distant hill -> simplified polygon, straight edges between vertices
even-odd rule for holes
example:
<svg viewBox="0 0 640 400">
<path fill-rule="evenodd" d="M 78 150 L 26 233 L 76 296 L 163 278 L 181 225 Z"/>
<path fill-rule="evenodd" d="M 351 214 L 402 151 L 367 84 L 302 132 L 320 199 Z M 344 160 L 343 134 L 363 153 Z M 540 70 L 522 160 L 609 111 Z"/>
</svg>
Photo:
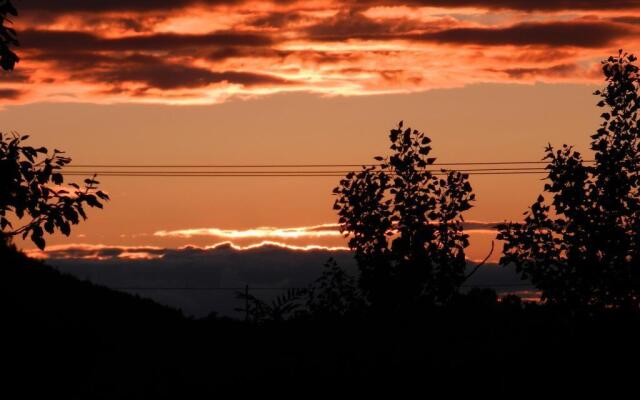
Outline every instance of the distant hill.
<svg viewBox="0 0 640 400">
<path fill-rule="evenodd" d="M 63 274 L 10 248 L 0 247 L 0 313 L 3 322 L 0 334 L 2 346 L 2 361 L 5 371 L 1 377 L 3 382 L 0 390 L 5 391 L 12 387 L 22 394 L 14 398 L 29 398 L 38 391 L 44 394 L 64 393 L 71 398 L 106 398 L 117 397 L 127 391 L 139 391 L 142 387 L 146 393 L 168 393 L 167 388 L 148 386 L 163 383 L 155 378 L 160 374 L 175 376 L 174 371 L 161 371 L 169 365 L 166 360 L 176 356 L 159 339 L 158 331 L 166 338 L 168 332 L 181 330 L 186 321 L 180 312 L 154 302 L 78 280 L 70 275 Z"/>
</svg>

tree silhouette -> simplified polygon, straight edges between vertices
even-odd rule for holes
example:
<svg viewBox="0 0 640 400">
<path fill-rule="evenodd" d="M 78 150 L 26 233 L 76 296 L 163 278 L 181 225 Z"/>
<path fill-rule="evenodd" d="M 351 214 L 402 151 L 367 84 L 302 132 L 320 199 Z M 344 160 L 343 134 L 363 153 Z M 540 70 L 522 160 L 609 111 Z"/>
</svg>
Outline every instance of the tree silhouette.
<svg viewBox="0 0 640 400">
<path fill-rule="evenodd" d="M 53 233 L 56 229 L 68 236 L 71 231 L 71 225 L 79 223 L 80 218 L 86 219 L 85 206 L 102 208 L 102 200 L 108 200 L 109 196 L 95 187 L 98 183 L 95 178 L 85 180 L 82 188 L 74 183 L 64 184 L 64 178 L 61 172 L 62 168 L 70 163 L 71 159 L 64 156 L 63 152 L 55 149 L 51 154 L 45 147 L 35 148 L 21 144 L 28 136 L 9 135 L 0 133 L 0 228 L 5 238 L 20 235 L 24 238 L 28 236 L 42 250 L 45 246 L 44 232 Z M 20 227 L 14 228 L 11 221 L 16 219 L 21 220 L 26 217 L 28 221 Z"/>
<path fill-rule="evenodd" d="M 16 37 L 16 33 L 14 29 L 5 26 L 5 22 L 11 22 L 8 16 L 17 16 L 17 11 L 9 0 L 0 1 L 0 67 L 5 70 L 13 70 L 14 66 L 19 60 L 18 56 L 13 52 L 11 47 L 20 45 Z"/>
<path fill-rule="evenodd" d="M 307 294 L 306 307 L 307 311 L 312 318 L 325 320 L 338 319 L 354 315 L 359 313 L 364 309 L 365 305 L 355 278 L 349 274 L 344 269 L 340 267 L 334 259 L 332 257 L 325 263 L 322 275 L 309 287 Z"/>
<path fill-rule="evenodd" d="M 475 197 L 468 181 L 468 175 L 454 171 L 435 173 L 430 167 L 436 159 L 429 157 L 431 140 L 423 133 L 407 128 L 400 122 L 398 128 L 390 131 L 392 156 L 386 158 L 374 157 L 379 165 L 363 166 L 361 171 L 348 173 L 333 192 L 337 197 L 334 207 L 338 212 L 341 231 L 350 237 L 349 246 L 354 252 L 361 273 L 359 282 L 365 296 L 375 306 L 396 308 L 423 302 L 430 304 L 443 304 L 450 301 L 465 278 L 465 249 L 468 245 L 468 236 L 463 233 L 463 221 L 462 212 L 469 209 Z"/>
<path fill-rule="evenodd" d="M 543 298 L 549 302 L 572 307 L 638 307 L 640 298 L 640 148 L 638 121 L 640 79 L 635 57 L 622 51 L 602 62 L 602 68 L 607 84 L 605 89 L 594 93 L 601 98 L 597 106 L 608 108 L 601 116 L 603 123 L 592 137 L 591 148 L 595 154 L 595 166 L 587 165 L 581 154 L 568 145 L 556 150 L 550 145 L 546 148 L 548 182 L 543 189 L 553 197 L 549 206 L 541 194 L 526 214 L 524 223 L 507 223 L 500 225 L 498 239 L 505 240 L 501 265 L 513 263 L 524 279 L 529 278 L 542 292 Z"/>
<path fill-rule="evenodd" d="M 60 170 L 71 162 L 70 158 L 63 156 L 64 152 L 55 149 L 51 155 L 45 147 L 36 148 L 22 145 L 22 141 L 28 139 L 28 135 L 6 134 L 0 132 L 0 237 L 0 245 L 6 246 L 8 240 L 17 235 L 28 236 L 42 250 L 45 246 L 44 232 L 53 233 L 56 229 L 68 236 L 71 231 L 71 225 L 79 223 L 80 218 L 86 219 L 85 206 L 102 208 L 102 201 L 108 200 L 109 196 L 95 187 L 98 183 L 94 178 L 85 180 L 83 188 L 73 182 L 64 187 L 64 178 Z M 18 45 L 15 30 L 4 26 L 9 16 L 17 16 L 17 11 L 9 0 L 0 2 L 0 66 L 5 70 L 12 70 L 19 58 L 10 48 Z M 30 220 L 19 228 L 13 228 L 11 220 L 21 220 L 26 217 Z"/>
<path fill-rule="evenodd" d="M 277 322 L 281 322 L 295 317 L 298 313 L 302 313 L 303 301 L 303 297 L 308 294 L 306 289 L 301 289 L 292 288 L 275 297 L 271 302 L 265 301 L 247 292 L 236 291 L 236 298 L 246 303 L 244 308 L 241 307 L 235 308 L 235 311 L 245 314 L 248 321 L 254 323 Z"/>
</svg>

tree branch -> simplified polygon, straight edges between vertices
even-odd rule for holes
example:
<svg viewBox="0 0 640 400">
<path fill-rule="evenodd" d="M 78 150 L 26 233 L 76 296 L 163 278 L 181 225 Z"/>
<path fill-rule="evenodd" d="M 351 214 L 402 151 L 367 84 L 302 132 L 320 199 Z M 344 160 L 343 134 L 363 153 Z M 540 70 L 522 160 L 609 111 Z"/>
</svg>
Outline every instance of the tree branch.
<svg viewBox="0 0 640 400">
<path fill-rule="evenodd" d="M 486 264 L 486 263 L 491 256 L 494 250 L 495 246 L 495 241 L 491 241 L 491 249 L 488 255 L 478 264 L 475 267 L 468 275 L 466 275 L 463 282 L 468 280 L 479 268 Z"/>
</svg>

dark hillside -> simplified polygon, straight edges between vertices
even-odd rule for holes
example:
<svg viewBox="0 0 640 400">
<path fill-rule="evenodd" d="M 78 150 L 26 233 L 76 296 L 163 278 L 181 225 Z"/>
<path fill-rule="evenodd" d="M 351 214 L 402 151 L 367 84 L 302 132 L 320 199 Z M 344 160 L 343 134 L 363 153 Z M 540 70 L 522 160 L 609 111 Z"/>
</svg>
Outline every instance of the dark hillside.
<svg viewBox="0 0 640 400">
<path fill-rule="evenodd" d="M 241 393 L 257 390 L 301 388 L 314 391 L 348 384 L 362 391 L 383 387 L 421 388 L 424 394 L 443 388 L 456 392 L 527 393 L 547 390 L 553 386 L 601 388 L 615 383 L 616 390 L 635 383 L 640 347 L 637 340 L 640 329 L 637 316 L 615 313 L 577 317 L 542 306 L 497 303 L 491 291 L 473 291 L 448 309 L 425 311 L 408 316 L 383 319 L 367 317 L 336 321 L 306 319 L 256 325 L 216 318 L 193 320 L 183 318 L 179 312 L 144 299 L 106 289 L 63 274 L 6 248 L 2 253 L 0 309 L 3 321 L 1 335 L 3 372 L 1 389 L 5 393 L 18 389 L 22 395 L 13 398 L 32 398 L 36 394 L 74 399 L 167 398 L 197 398 L 219 394 L 221 389 L 234 389 Z"/>
<path fill-rule="evenodd" d="M 160 375 L 180 376 L 167 361 L 175 357 L 174 347 L 165 345 L 163 341 L 173 332 L 181 330 L 185 322 L 180 312 L 137 297 L 114 291 L 62 274 L 38 261 L 32 260 L 11 249 L 3 248 L 0 255 L 2 261 L 0 271 L 0 312 L 3 320 L 1 338 L 5 368 L 3 390 L 12 387 L 22 392 L 26 399 L 31 391 L 82 396 L 122 395 L 124 391 L 167 392 L 169 381 L 155 378 Z"/>
</svg>

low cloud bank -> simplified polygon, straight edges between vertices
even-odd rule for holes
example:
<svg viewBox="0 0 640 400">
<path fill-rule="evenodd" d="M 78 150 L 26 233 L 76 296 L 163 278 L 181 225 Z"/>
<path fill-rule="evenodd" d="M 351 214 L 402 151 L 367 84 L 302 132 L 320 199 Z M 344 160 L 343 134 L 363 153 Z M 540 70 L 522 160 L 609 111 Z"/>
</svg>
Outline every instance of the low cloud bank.
<svg viewBox="0 0 640 400">
<path fill-rule="evenodd" d="M 268 245 L 242 250 L 230 245 L 210 248 L 187 247 L 179 249 L 143 248 L 138 250 L 153 253 L 155 257 L 115 257 L 84 258 L 77 248 L 64 257 L 51 258 L 46 261 L 63 272 L 112 288 L 150 298 L 163 304 L 182 309 L 185 314 L 198 317 L 206 316 L 211 312 L 229 316 L 239 316 L 235 308 L 243 306 L 236 298 L 236 289 L 248 285 L 252 293 L 268 300 L 279 294 L 284 288 L 305 287 L 320 276 L 325 262 L 331 257 L 352 274 L 357 274 L 357 267 L 351 252 L 345 250 L 331 251 L 323 249 L 300 251 L 274 245 Z M 495 287 L 501 293 L 528 290 L 512 269 L 499 267 L 489 264 L 480 269 L 465 286 Z M 132 253 L 132 248 L 104 247 L 100 250 L 102 255 Z"/>
</svg>

